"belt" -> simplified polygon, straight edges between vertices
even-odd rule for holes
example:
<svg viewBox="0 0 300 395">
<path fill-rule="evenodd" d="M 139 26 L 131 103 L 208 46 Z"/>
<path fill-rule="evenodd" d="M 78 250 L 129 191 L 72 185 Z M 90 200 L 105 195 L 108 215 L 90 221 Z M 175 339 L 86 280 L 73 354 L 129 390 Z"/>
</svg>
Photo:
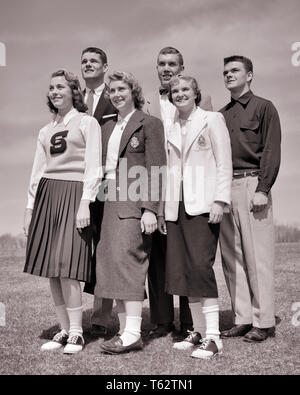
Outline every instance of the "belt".
<svg viewBox="0 0 300 395">
<path fill-rule="evenodd" d="M 248 169 L 250 170 L 246 170 L 234 171 L 233 174 L 233 178 L 235 179 L 247 177 L 252 176 L 252 177 L 260 175 L 259 174 L 259 170 L 252 170 Z"/>
</svg>

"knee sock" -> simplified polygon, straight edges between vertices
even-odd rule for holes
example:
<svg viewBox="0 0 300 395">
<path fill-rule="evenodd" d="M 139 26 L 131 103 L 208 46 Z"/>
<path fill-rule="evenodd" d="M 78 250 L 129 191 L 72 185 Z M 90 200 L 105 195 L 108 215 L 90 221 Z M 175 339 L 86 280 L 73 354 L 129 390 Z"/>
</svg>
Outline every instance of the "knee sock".
<svg viewBox="0 0 300 395">
<path fill-rule="evenodd" d="M 142 318 L 138 316 L 126 316 L 126 323 L 124 331 L 121 336 L 122 341 L 124 346 L 127 346 L 135 342 L 140 338 L 141 334 L 141 326 Z"/>
<path fill-rule="evenodd" d="M 206 337 L 208 338 L 219 339 L 220 332 L 219 329 L 219 308 L 218 304 L 213 306 L 203 307 L 203 313 L 205 317 L 206 325 Z"/>
<path fill-rule="evenodd" d="M 120 325 L 118 333 L 121 334 L 123 333 L 125 328 L 126 322 L 126 313 L 124 312 L 120 313 L 118 313 L 119 323 L 119 327 Z"/>
<path fill-rule="evenodd" d="M 68 334 L 69 330 L 70 324 L 68 313 L 65 304 L 59 306 L 55 306 L 55 311 L 58 322 L 61 330 L 65 330 Z"/>
<path fill-rule="evenodd" d="M 206 336 L 206 324 L 205 317 L 202 310 L 202 303 L 200 302 L 196 302 L 194 303 L 189 303 L 189 307 L 191 312 L 193 323 L 194 330 L 195 332 L 199 332 L 203 338 Z"/>
<path fill-rule="evenodd" d="M 67 308 L 68 316 L 69 316 L 70 324 L 69 334 L 77 335 L 81 335 L 83 334 L 82 323 L 82 318 L 83 308 L 81 305 L 80 307 L 74 308 Z"/>
</svg>

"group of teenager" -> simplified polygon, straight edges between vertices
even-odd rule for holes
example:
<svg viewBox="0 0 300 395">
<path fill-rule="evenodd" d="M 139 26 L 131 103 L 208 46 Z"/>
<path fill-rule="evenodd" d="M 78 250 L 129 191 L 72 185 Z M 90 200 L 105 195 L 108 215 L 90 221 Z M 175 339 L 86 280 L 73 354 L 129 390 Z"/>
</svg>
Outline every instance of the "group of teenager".
<svg viewBox="0 0 300 395">
<path fill-rule="evenodd" d="M 144 98 L 140 84 L 132 74 L 118 71 L 109 75 L 107 85 L 104 80 L 108 67 L 106 53 L 99 48 L 88 47 L 81 54 L 81 71 L 86 87 L 83 91 L 75 74 L 62 68 L 51 75 L 47 98 L 53 118 L 39 133 L 31 176 L 24 222 L 27 246 L 24 272 L 48 278 L 60 329 L 53 339 L 42 345 L 42 350 L 56 350 L 62 348 L 65 355 L 80 352 L 84 347 L 82 323 L 82 292 L 80 282 L 85 282 L 84 291 L 95 294 L 91 322 L 93 334 L 106 338 L 114 300 L 119 321 L 119 331 L 110 339 L 100 343 L 101 352 L 116 354 L 140 350 L 144 347 L 141 332 L 143 302 L 148 293 L 150 305 L 151 338 L 166 336 L 175 329 L 173 295 L 179 295 L 180 338 L 172 346 L 178 350 L 191 350 L 191 357 L 209 359 L 223 352 L 222 338 L 241 337 L 248 342 L 260 342 L 275 334 L 274 277 L 274 237 L 271 190 L 279 171 L 281 130 L 278 114 L 272 102 L 254 95 L 250 88 L 253 76 L 252 60 L 237 54 L 224 59 L 224 82 L 231 95 L 231 101 L 218 112 L 213 112 L 210 95 L 201 91 L 196 78 L 184 74 L 183 55 L 173 47 L 164 47 L 157 56 L 157 72 L 160 83 L 155 93 Z M 220 333 L 217 283 L 213 268 L 219 242 L 224 274 L 231 300 L 234 320 L 233 327 Z"/>
</svg>

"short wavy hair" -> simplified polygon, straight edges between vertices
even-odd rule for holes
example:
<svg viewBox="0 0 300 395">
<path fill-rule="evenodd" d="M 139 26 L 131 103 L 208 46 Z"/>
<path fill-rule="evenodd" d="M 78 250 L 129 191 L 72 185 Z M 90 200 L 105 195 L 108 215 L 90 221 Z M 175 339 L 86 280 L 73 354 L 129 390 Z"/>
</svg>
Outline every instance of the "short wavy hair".
<svg viewBox="0 0 300 395">
<path fill-rule="evenodd" d="M 201 99 L 201 93 L 197 80 L 193 77 L 181 75 L 177 75 L 171 79 L 170 86 L 169 99 L 172 104 L 173 104 L 171 90 L 172 92 L 172 87 L 177 85 L 180 81 L 181 80 L 189 82 L 191 82 L 191 86 L 196 96 L 195 100 L 195 104 L 197 105 L 200 103 Z"/>
<path fill-rule="evenodd" d="M 89 48 L 86 48 L 82 51 L 81 58 L 86 52 L 90 52 L 95 53 L 99 55 L 101 60 L 103 64 L 107 64 L 107 56 L 105 52 L 101 49 L 96 47 L 87 47 Z"/>
<path fill-rule="evenodd" d="M 110 75 L 108 76 L 109 82 L 110 83 L 113 81 L 122 81 L 128 85 L 131 90 L 135 108 L 139 110 L 141 110 L 145 102 L 145 100 L 142 94 L 142 89 L 137 80 L 131 73 L 129 73 L 121 71 L 115 71 Z"/>
<path fill-rule="evenodd" d="M 166 47 L 165 47 L 160 50 L 158 56 L 157 61 L 160 55 L 164 55 L 173 54 L 178 56 L 178 60 L 180 65 L 183 66 L 184 64 L 182 53 L 177 49 L 173 47 L 170 46 Z"/>
<path fill-rule="evenodd" d="M 73 101 L 73 107 L 79 111 L 80 112 L 86 112 L 88 108 L 86 104 L 84 102 L 84 96 L 82 92 L 79 80 L 77 76 L 71 72 L 70 72 L 65 69 L 61 69 L 51 74 L 51 79 L 55 77 L 61 77 L 61 76 L 65 78 L 69 87 L 71 88 Z M 57 114 L 58 110 L 53 104 L 50 99 L 49 94 L 47 94 L 47 98 L 48 100 L 47 104 L 51 112 Z"/>
</svg>

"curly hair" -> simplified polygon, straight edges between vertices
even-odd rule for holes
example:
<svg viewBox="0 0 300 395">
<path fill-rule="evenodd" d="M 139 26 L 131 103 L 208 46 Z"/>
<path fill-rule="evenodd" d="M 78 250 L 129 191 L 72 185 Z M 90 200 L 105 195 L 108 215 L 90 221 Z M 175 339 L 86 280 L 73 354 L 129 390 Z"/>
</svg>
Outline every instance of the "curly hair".
<svg viewBox="0 0 300 395">
<path fill-rule="evenodd" d="M 122 81 L 128 85 L 131 90 L 135 108 L 139 110 L 141 110 L 145 102 L 145 100 L 142 94 L 142 89 L 135 77 L 130 73 L 118 71 L 116 71 L 112 73 L 112 74 L 108 76 L 110 84 L 113 81 Z"/>
<path fill-rule="evenodd" d="M 191 82 L 191 86 L 196 96 L 195 100 L 195 104 L 197 105 L 200 103 L 201 99 L 201 92 L 199 88 L 197 80 L 193 77 L 180 75 L 178 75 L 172 79 L 170 83 L 170 88 L 169 99 L 172 104 L 173 104 L 171 90 L 172 92 L 172 87 L 176 85 L 182 80 L 187 82 Z"/>
<path fill-rule="evenodd" d="M 65 69 L 61 69 L 51 74 L 51 79 L 55 77 L 63 77 L 66 79 L 67 83 L 70 88 L 72 92 L 73 103 L 73 107 L 77 109 L 80 112 L 86 112 L 88 108 L 86 104 L 84 102 L 84 97 L 82 92 L 81 89 L 79 80 L 77 76 L 71 72 L 70 72 Z M 48 98 L 47 104 L 49 108 L 51 113 L 57 113 L 58 109 L 53 105 L 50 99 L 49 94 L 47 94 L 47 100 Z"/>
</svg>

